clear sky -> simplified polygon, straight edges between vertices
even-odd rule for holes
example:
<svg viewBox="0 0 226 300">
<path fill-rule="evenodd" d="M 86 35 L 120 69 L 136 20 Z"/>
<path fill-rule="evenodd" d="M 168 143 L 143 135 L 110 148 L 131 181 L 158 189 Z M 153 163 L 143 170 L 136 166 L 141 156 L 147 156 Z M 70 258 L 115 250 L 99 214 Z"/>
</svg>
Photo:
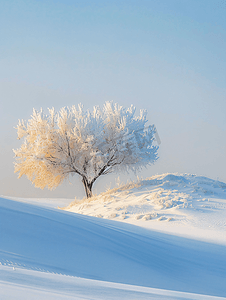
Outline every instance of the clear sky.
<svg viewBox="0 0 226 300">
<path fill-rule="evenodd" d="M 17 138 L 15 127 L 20 119 L 29 119 L 33 108 L 47 110 L 48 106 L 58 108 L 83 103 L 85 108 L 91 108 L 95 105 L 101 105 L 106 101 L 112 100 L 126 107 L 133 104 L 138 108 L 147 108 L 149 122 L 156 125 L 162 142 L 159 152 L 159 159 L 155 165 L 141 172 L 139 176 L 146 177 L 167 172 L 181 172 L 198 174 L 226 182 L 226 0 L 98 0 L 36 0 L 0 1 L 0 168 L 0 195 L 24 197 L 55 197 L 80 198 L 84 196 L 83 187 L 78 177 L 74 177 L 69 184 L 65 184 L 53 191 L 35 189 L 26 178 L 18 179 L 14 171 L 12 149 L 20 147 L 21 143 Z M 121 174 L 115 174 L 98 179 L 93 191 L 98 193 L 115 184 L 115 178 Z M 120 176 L 124 180 L 135 177 L 131 174 Z"/>
</svg>

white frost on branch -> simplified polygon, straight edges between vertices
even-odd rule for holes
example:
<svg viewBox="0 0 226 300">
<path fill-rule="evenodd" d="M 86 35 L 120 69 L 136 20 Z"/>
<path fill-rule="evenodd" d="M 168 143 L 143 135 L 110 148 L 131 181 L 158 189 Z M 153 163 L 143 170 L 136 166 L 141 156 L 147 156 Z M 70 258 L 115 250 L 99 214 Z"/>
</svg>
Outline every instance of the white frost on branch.
<svg viewBox="0 0 226 300">
<path fill-rule="evenodd" d="M 127 171 L 131 170 L 135 172 L 141 168 L 153 163 L 157 160 L 157 154 L 158 146 L 154 145 L 155 137 L 154 139 L 155 129 L 154 125 L 145 127 L 147 112 L 141 109 L 139 116 L 135 116 L 135 108 L 132 104 L 128 109 L 110 102 L 106 102 L 102 110 L 97 106 L 94 107 L 92 112 L 88 111 L 84 111 L 82 105 L 74 106 L 70 108 L 62 108 L 59 113 L 55 113 L 54 108 L 49 109 L 49 115 L 45 115 L 42 111 L 38 112 L 35 109 L 31 118 L 27 123 L 20 121 L 17 127 L 18 139 L 24 138 L 24 142 L 20 149 L 14 150 L 16 158 L 15 168 L 15 172 L 19 172 L 19 177 L 25 174 L 35 185 L 36 187 L 53 189 L 71 174 L 77 173 L 82 177 L 86 190 L 87 197 L 91 195 L 92 186 L 98 177 L 113 171 Z M 87 194 L 87 190 L 91 192 Z"/>
</svg>

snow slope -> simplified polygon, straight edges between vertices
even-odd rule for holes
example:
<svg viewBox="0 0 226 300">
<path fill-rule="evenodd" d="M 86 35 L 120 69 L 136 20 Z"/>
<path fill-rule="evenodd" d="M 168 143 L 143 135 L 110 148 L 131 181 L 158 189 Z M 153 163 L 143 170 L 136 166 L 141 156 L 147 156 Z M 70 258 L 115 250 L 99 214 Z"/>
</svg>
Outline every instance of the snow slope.
<svg viewBox="0 0 226 300">
<path fill-rule="evenodd" d="M 71 204 L 70 209 L 75 210 L 76 206 L 83 206 L 83 214 L 86 209 L 91 209 L 86 213 L 95 214 L 98 204 L 103 218 L 98 218 L 51 208 L 53 202 L 47 199 L 39 205 L 35 201 L 31 204 L 32 200 L 10 199 L 0 198 L 0 299 L 23 299 L 216 299 L 226 297 L 226 251 L 225 241 L 219 239 L 221 235 L 225 235 L 225 190 L 226 185 L 209 179 L 195 176 L 168 174 L 140 182 L 136 185 L 115 190 L 98 197 L 112 196 L 99 204 L 94 201 L 79 203 L 75 206 Z M 188 234 L 166 234 L 166 230 L 161 225 L 178 224 L 170 231 L 176 233 L 175 228 L 181 224 L 183 228 L 191 229 L 192 220 L 196 220 L 195 226 L 207 233 L 204 241 L 198 240 L 199 236 L 195 234 L 195 239 L 188 238 Z M 119 207 L 123 208 L 120 217 L 120 213 L 114 218 L 119 220 L 124 213 L 125 217 L 121 222 L 107 219 L 109 211 Z M 207 226 L 212 226 L 211 231 L 215 232 L 218 238 L 215 242 L 212 236 L 208 237 L 209 230 Z M 199 217 L 206 221 L 201 229 L 198 221 Z M 157 193 L 162 190 L 160 197 L 154 198 L 152 193 Z M 152 219 L 144 217 L 152 213 L 157 213 Z M 160 226 L 157 230 L 151 229 L 151 221 L 154 227 Z M 138 226 L 126 222 L 135 222 Z M 207 201 L 202 197 L 205 193 Z M 105 214 L 105 204 L 108 209 Z M 165 207 L 168 202 L 170 207 Z M 151 186 L 149 180 L 153 180 Z"/>
<path fill-rule="evenodd" d="M 206 177 L 188 174 L 162 174 L 136 182 L 132 182 L 109 191 L 102 194 L 89 200 L 77 201 L 72 202 L 65 210 L 82 214 L 131 223 L 139 226 L 197 239 L 202 240 L 215 242 L 226 245 L 226 184 Z"/>
<path fill-rule="evenodd" d="M 169 290 L 158 289 L 132 285 L 114 283 L 68 276 L 57 274 L 34 271 L 23 269 L 13 269 L 7 266 L 0 266 L 0 290 L 1 300 L 13 300 L 17 299 L 28 300 L 32 299 L 53 300 L 73 299 L 112 300 L 120 299 L 131 300 L 146 300 L 150 299 L 157 300 L 179 300 L 183 299 L 206 300 L 221 300 L 226 298 L 220 297 L 173 291 Z"/>
</svg>

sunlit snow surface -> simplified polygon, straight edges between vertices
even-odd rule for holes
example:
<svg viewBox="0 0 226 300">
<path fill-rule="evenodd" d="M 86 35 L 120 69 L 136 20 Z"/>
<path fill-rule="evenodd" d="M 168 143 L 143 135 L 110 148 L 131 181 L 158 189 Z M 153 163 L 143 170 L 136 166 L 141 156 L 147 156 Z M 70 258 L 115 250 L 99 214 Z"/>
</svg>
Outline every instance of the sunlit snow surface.
<svg viewBox="0 0 226 300">
<path fill-rule="evenodd" d="M 226 296 L 226 184 L 203 177 L 192 175 L 163 174 L 110 191 L 89 201 L 77 202 L 68 206 L 70 200 L 56 199 L 54 203 L 53 199 L 0 199 L 0 299 L 158 299 L 218 299 Z M 53 208 L 53 206 L 67 207 L 70 212 Z"/>
<path fill-rule="evenodd" d="M 65 210 L 82 214 L 131 223 L 140 226 L 190 237 L 205 240 L 212 240 L 226 245 L 226 184 L 222 182 L 199 176 L 187 174 L 180 175 L 176 174 L 164 174 L 154 176 L 145 180 L 140 180 L 135 183 L 130 183 L 114 189 L 95 197 L 94 200 L 86 200 L 79 202 L 73 201 Z"/>
</svg>

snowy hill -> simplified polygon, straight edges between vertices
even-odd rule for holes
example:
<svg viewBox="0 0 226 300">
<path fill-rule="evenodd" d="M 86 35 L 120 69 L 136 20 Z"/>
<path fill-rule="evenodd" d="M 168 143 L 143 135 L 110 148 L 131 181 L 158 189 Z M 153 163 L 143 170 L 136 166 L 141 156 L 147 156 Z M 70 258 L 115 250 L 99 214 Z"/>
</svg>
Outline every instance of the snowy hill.
<svg viewBox="0 0 226 300">
<path fill-rule="evenodd" d="M 81 214 L 131 223 L 140 226 L 178 234 L 185 236 L 196 237 L 203 240 L 211 240 L 226 244 L 226 184 L 222 182 L 199 176 L 188 174 L 164 174 L 154 176 L 145 180 L 140 180 L 136 182 L 132 182 L 101 194 L 95 197 L 81 201 L 73 201 L 65 210 Z"/>
<path fill-rule="evenodd" d="M 43 200 L 38 206 L 38 200 L 26 199 L 11 199 L 0 198 L 0 300 L 22 299 L 138 299 L 226 299 L 226 256 L 225 238 L 226 184 L 203 177 L 188 175 L 164 174 L 114 189 L 89 200 L 74 203 L 67 207 L 70 212 L 53 208 L 53 201 L 49 199 Z"/>
</svg>

